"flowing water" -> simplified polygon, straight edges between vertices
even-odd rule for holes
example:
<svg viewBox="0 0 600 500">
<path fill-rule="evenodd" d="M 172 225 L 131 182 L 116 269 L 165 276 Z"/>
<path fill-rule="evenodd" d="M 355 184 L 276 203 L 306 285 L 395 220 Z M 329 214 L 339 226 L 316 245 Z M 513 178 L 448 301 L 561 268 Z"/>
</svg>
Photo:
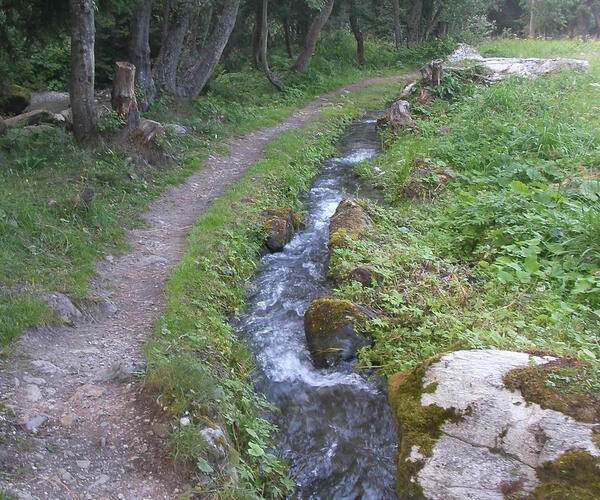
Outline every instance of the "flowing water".
<svg viewBox="0 0 600 500">
<path fill-rule="evenodd" d="M 241 318 L 238 330 L 254 351 L 258 367 L 255 387 L 282 411 L 274 416 L 279 429 L 277 446 L 290 465 L 292 477 L 296 480 L 297 488 L 294 498 L 329 499 L 380 499 L 395 498 L 395 467 L 396 437 L 385 391 L 377 381 L 368 380 L 354 371 L 350 363 L 327 369 L 315 369 L 306 346 L 303 323 L 304 313 L 312 300 L 329 295 L 332 289 L 326 279 L 328 255 L 327 245 L 329 220 L 341 200 L 348 194 L 354 194 L 359 184 L 352 170 L 352 164 L 374 156 L 379 152 L 379 141 L 376 133 L 374 120 L 365 118 L 349 126 L 339 144 L 340 156 L 323 162 L 321 175 L 317 179 L 307 197 L 306 206 L 309 212 L 306 228 L 297 234 L 282 253 L 268 255 L 263 258 L 248 299 L 248 312 Z"/>
</svg>

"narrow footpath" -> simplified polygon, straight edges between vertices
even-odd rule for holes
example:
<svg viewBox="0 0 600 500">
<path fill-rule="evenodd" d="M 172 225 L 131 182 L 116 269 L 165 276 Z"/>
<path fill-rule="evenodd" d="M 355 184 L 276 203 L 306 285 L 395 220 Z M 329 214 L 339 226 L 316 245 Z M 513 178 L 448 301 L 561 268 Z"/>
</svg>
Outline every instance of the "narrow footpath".
<svg viewBox="0 0 600 500">
<path fill-rule="evenodd" d="M 13 413 L 19 429 L 0 419 L 0 464 L 11 464 L 16 468 L 9 477 L 0 477 L 0 490 L 17 491 L 19 499 L 72 498 L 156 499 L 176 497 L 184 481 L 165 459 L 164 442 L 168 422 L 142 391 L 140 381 L 132 374 L 140 367 L 141 349 L 164 305 L 164 288 L 167 278 L 183 256 L 188 231 L 194 222 L 219 195 L 239 178 L 247 168 L 260 158 L 266 145 L 281 132 L 298 127 L 316 117 L 323 108 L 332 104 L 331 99 L 343 93 L 385 81 L 404 80 L 413 74 L 369 79 L 342 88 L 318 98 L 279 124 L 230 140 L 228 154 L 211 156 L 201 170 L 189 177 L 185 183 L 167 189 L 150 207 L 145 216 L 146 228 L 129 231 L 130 252 L 118 258 L 108 256 L 97 264 L 98 277 L 91 288 L 107 298 L 117 308 L 96 321 L 79 321 L 76 325 L 36 329 L 25 333 L 18 342 L 13 357 L 0 361 L 0 405 Z"/>
</svg>

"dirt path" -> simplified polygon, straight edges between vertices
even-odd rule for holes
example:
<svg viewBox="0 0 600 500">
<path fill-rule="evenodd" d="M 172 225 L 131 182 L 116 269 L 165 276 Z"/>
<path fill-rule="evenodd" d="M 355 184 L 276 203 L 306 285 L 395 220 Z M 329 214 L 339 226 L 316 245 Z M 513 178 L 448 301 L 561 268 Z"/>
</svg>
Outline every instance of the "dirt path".
<svg viewBox="0 0 600 500">
<path fill-rule="evenodd" d="M 181 479 L 164 458 L 164 439 L 167 423 L 152 401 L 145 401 L 138 380 L 131 374 L 142 356 L 141 348 L 164 304 L 163 288 L 169 274 L 182 257 L 188 230 L 205 209 L 252 164 L 260 158 L 267 143 L 283 131 L 297 127 L 315 117 L 336 95 L 387 80 L 404 80 L 405 76 L 370 78 L 318 98 L 281 123 L 229 141 L 229 155 L 210 156 L 203 169 L 189 177 L 185 183 L 166 190 L 146 213 L 147 228 L 130 231 L 130 253 L 114 259 L 109 256 L 98 264 L 99 278 L 93 287 L 111 300 L 117 310 L 97 320 L 82 319 L 73 326 L 38 329 L 25 334 L 17 344 L 15 358 L 3 362 L 0 372 L 0 404 L 9 409 L 18 425 L 0 419 L 0 471 L 9 470 L 7 477 L 0 476 L 0 489 L 18 492 L 18 498 L 176 498 Z"/>
</svg>

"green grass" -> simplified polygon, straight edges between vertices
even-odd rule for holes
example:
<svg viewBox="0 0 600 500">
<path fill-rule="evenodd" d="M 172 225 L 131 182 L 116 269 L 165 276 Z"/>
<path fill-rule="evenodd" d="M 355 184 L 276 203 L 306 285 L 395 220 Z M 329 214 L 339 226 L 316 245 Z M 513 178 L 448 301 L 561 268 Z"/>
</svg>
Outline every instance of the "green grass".
<svg viewBox="0 0 600 500">
<path fill-rule="evenodd" d="M 140 215 L 146 206 L 169 185 L 182 182 L 190 173 L 202 167 L 203 161 L 210 152 L 221 149 L 220 143 L 229 137 L 280 121 L 314 97 L 339 86 L 378 74 L 402 72 L 405 68 L 390 46 L 370 41 L 367 45 L 368 66 L 360 69 L 355 62 L 354 46 L 350 35 L 339 32 L 320 44 L 310 69 L 288 81 L 288 90 L 281 94 L 269 85 L 261 71 L 245 70 L 238 73 L 220 73 L 212 80 L 206 93 L 189 101 L 166 96 L 159 99 L 146 116 L 166 123 L 180 123 L 192 128 L 193 134 L 184 138 L 168 136 L 155 146 L 151 156 L 157 158 L 156 166 L 124 164 L 131 153 L 110 141 L 117 124 L 110 116 L 102 120 L 107 140 L 105 145 L 93 151 L 83 150 L 76 145 L 70 133 L 56 128 L 37 128 L 26 133 L 12 130 L 0 140 L 0 347 L 14 340 L 24 328 L 51 322 L 53 318 L 49 310 L 40 304 L 38 298 L 44 292 L 58 291 L 68 294 L 77 302 L 89 298 L 88 280 L 94 275 L 94 262 L 108 252 L 117 253 L 125 250 L 123 238 L 127 229 L 141 224 Z M 92 188 L 95 195 L 89 207 L 77 200 L 85 188 Z M 289 64 L 285 59 L 274 57 L 274 68 Z M 36 303 L 34 308 L 23 307 L 27 303 Z"/>
<path fill-rule="evenodd" d="M 600 130 L 597 125 L 600 97 L 598 82 L 600 43 L 544 42 L 520 42 L 510 40 L 485 44 L 482 51 L 502 55 L 549 55 L 558 46 L 562 55 L 579 56 L 584 49 L 592 64 L 591 74 L 562 73 L 533 80 L 511 79 L 490 87 L 458 86 L 452 101 L 435 99 L 429 107 L 414 107 L 418 133 L 405 132 L 396 138 L 386 138 L 386 150 L 375 164 L 362 164 L 359 171 L 382 187 L 389 205 L 369 208 L 377 228 L 367 237 L 337 251 L 332 260 L 332 276 L 346 276 L 356 266 L 372 266 L 384 279 L 368 289 L 355 282 L 340 282 L 336 295 L 364 304 L 380 314 L 371 324 L 374 346 L 361 352 L 361 365 L 379 367 L 384 374 L 392 374 L 447 350 L 490 347 L 562 354 L 590 362 L 597 375 L 600 364 L 599 322 L 600 318 L 600 211 L 599 200 Z"/>
<path fill-rule="evenodd" d="M 166 290 L 167 306 L 157 325 L 155 336 L 146 349 L 149 361 L 146 385 L 158 395 L 158 400 L 175 418 L 186 414 L 191 420 L 190 429 L 180 429 L 173 433 L 170 449 L 172 457 L 192 470 L 204 472 L 210 464 L 198 432 L 203 427 L 218 422 L 228 430 L 232 464 L 237 468 L 240 480 L 236 486 L 226 484 L 226 478 L 215 472 L 197 489 L 206 495 L 209 491 L 220 498 L 281 498 L 292 486 L 286 475 L 286 465 L 273 454 L 271 439 L 272 426 L 261 416 L 271 406 L 253 393 L 251 375 L 253 367 L 251 356 L 236 337 L 230 321 L 242 310 L 249 280 L 257 266 L 261 248 L 266 239 L 262 226 L 265 209 L 276 206 L 293 206 L 300 210 L 300 195 L 308 189 L 320 161 L 334 152 L 333 144 L 347 123 L 363 109 L 377 107 L 399 91 L 398 85 L 390 82 L 348 94 L 338 100 L 341 105 L 328 108 L 317 122 L 281 134 L 268 145 L 263 159 L 252 166 L 238 183 L 232 186 L 199 218 L 190 234 L 185 257 L 170 278 Z"/>
</svg>

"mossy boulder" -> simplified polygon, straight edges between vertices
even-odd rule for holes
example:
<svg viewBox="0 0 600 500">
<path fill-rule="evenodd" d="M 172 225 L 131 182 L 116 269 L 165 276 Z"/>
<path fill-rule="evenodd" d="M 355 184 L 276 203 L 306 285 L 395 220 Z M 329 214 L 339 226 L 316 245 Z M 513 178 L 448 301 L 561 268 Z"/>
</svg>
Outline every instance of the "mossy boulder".
<svg viewBox="0 0 600 500">
<path fill-rule="evenodd" d="M 551 488 L 550 483 L 564 491 L 596 491 L 596 477 L 566 473 L 560 460 L 570 462 L 572 453 L 582 468 L 596 471 L 590 464 L 596 465 L 600 459 L 600 450 L 596 441 L 596 424 L 578 421 L 567 415 L 526 401 L 518 390 L 512 391 L 503 384 L 504 377 L 512 370 L 553 363 L 554 358 L 535 357 L 525 353 L 493 350 L 471 350 L 451 353 L 395 375 L 389 380 L 389 398 L 398 428 L 400 442 L 398 458 L 398 490 L 400 498 L 419 497 L 453 499 L 472 498 L 501 499 L 508 495 L 524 496 L 528 494 L 535 498 L 559 498 L 537 494 L 537 488 Z M 546 481 L 543 473 L 554 470 L 562 473 Z"/>
<path fill-rule="evenodd" d="M 354 200 L 350 199 L 345 199 L 338 206 L 335 213 L 330 220 L 329 231 L 329 248 L 342 247 L 346 244 L 347 238 L 356 239 L 366 232 L 367 229 L 372 223 L 370 218 L 363 208 Z"/>
<path fill-rule="evenodd" d="M 370 340 L 360 333 L 362 327 L 366 321 L 375 316 L 370 311 L 349 301 L 332 298 L 324 298 L 313 301 L 307 310 L 304 317 L 304 325 L 307 344 L 315 366 L 322 368 L 333 366 L 343 360 L 352 360 L 360 348 L 370 344 Z"/>
<path fill-rule="evenodd" d="M 284 247 L 292 238 L 294 234 L 294 214 L 291 207 L 272 207 L 267 210 L 265 214 L 264 228 L 267 235 L 266 246 L 269 251 L 273 253 L 283 251 Z"/>
<path fill-rule="evenodd" d="M 4 95 L 0 96 L 0 113 L 8 115 L 14 115 L 22 113 L 26 109 L 30 102 L 31 94 L 27 89 L 18 85 L 10 85 Z"/>
</svg>

